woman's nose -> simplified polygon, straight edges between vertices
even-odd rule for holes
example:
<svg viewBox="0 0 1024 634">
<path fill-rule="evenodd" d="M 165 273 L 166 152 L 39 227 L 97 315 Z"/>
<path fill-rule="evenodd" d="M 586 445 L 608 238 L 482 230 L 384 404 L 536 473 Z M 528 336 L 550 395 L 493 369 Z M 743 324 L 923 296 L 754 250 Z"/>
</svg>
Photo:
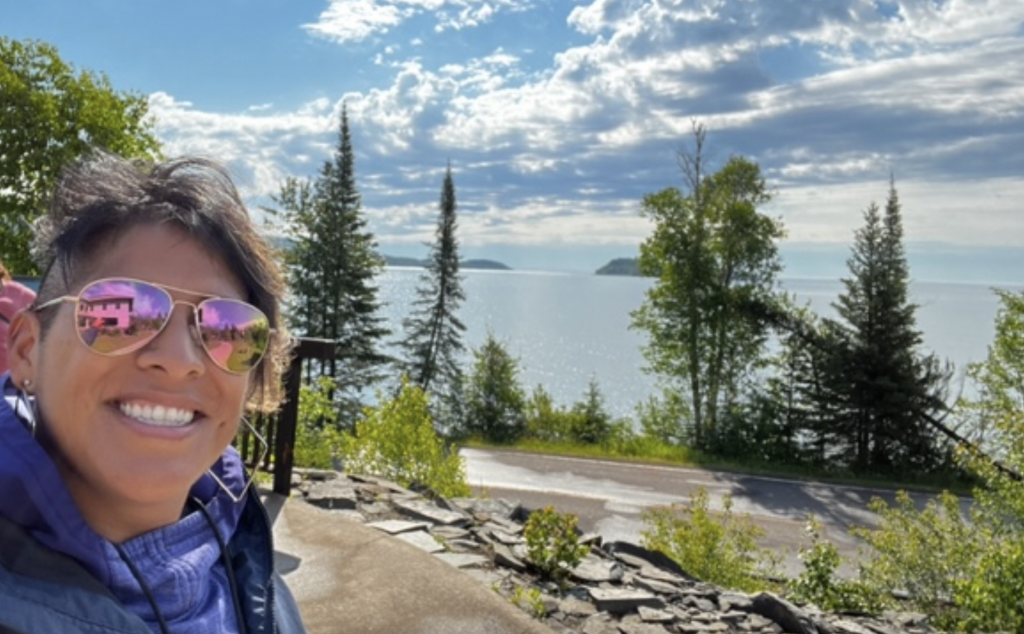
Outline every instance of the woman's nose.
<svg viewBox="0 0 1024 634">
<path fill-rule="evenodd" d="M 138 361 L 142 366 L 159 368 L 177 378 L 204 374 L 206 359 L 195 323 L 194 307 L 186 304 L 179 307 L 179 303 L 175 303 L 168 321 L 160 333 L 138 352 Z"/>
</svg>

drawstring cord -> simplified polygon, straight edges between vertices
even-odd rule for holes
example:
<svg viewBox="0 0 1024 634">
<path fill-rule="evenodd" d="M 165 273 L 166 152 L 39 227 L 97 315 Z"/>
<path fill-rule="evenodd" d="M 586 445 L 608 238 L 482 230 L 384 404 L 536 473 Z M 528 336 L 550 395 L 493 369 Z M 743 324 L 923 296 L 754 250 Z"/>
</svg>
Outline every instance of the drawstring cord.
<svg viewBox="0 0 1024 634">
<path fill-rule="evenodd" d="M 236 579 L 227 546 L 216 525 L 207 507 L 193 496 L 192 501 L 200 510 L 214 534 L 221 553 L 221 557 L 226 573 L 229 587 L 238 625 L 239 634 L 247 634 L 246 622 L 243 617 L 239 592 Z"/>
<path fill-rule="evenodd" d="M 206 506 L 200 502 L 197 498 L 193 497 L 191 501 L 199 510 L 214 534 L 220 551 L 222 564 L 225 569 L 232 601 L 235 613 L 239 634 L 247 634 L 248 630 L 243 616 L 237 582 L 231 562 L 227 546 Z M 156 601 L 154 594 L 139 570 L 120 544 L 114 544 L 116 551 L 131 573 L 142 590 L 158 623 L 162 634 L 171 634 L 167 623 Z"/>
<path fill-rule="evenodd" d="M 152 611 L 159 624 L 162 634 L 171 634 L 167 623 L 161 611 L 149 586 L 145 581 L 140 572 L 120 544 L 113 544 L 120 557 L 127 566 L 129 570 L 141 588 L 150 605 Z"/>
</svg>

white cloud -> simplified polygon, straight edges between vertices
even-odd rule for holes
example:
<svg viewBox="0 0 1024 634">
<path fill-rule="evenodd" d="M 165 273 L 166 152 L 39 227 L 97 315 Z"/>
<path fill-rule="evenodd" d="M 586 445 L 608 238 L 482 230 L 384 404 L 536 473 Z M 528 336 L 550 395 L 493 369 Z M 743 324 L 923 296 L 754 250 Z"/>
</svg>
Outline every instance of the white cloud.
<svg viewBox="0 0 1024 634">
<path fill-rule="evenodd" d="M 302 26 L 311 34 L 341 43 L 362 40 L 373 34 L 386 33 L 390 27 L 394 27 L 413 14 L 413 10 L 408 8 L 404 9 L 393 3 L 374 0 L 333 0 L 321 14 L 316 22 Z"/>
<path fill-rule="evenodd" d="M 566 11 L 567 26 L 590 41 L 554 51 L 548 68 L 526 70 L 529 50 L 494 44 L 459 62 L 431 62 L 430 51 L 442 48 L 452 35 L 424 33 L 416 58 L 401 60 L 402 47 L 383 48 L 370 88 L 309 102 L 289 113 L 261 105 L 240 114 L 209 114 L 160 92 L 150 98 L 169 152 L 198 151 L 226 159 L 246 176 L 247 195 L 268 196 L 286 175 L 310 175 L 332 151 L 341 99 L 347 102 L 357 150 L 357 174 L 366 207 L 382 241 L 411 242 L 430 239 L 443 166 L 450 158 L 456 168 L 463 244 L 637 244 L 650 229 L 636 213 L 641 194 L 679 183 L 673 156 L 696 118 L 711 127 L 710 148 L 718 161 L 735 152 L 757 159 L 780 195 L 772 208 L 784 218 L 792 240 L 848 243 L 869 201 L 883 199 L 889 173 L 894 170 L 904 206 L 908 240 L 1024 245 L 1024 180 L 1018 167 L 1024 164 L 1024 3 L 1007 0 L 918 0 L 877 4 L 872 0 L 817 3 L 804 0 L 598 0 Z M 444 31 L 500 20 L 523 5 L 442 0 L 367 2 L 332 2 L 311 31 L 340 42 L 364 39 L 427 12 Z M 793 74 L 778 80 L 775 65 Z"/>
<path fill-rule="evenodd" d="M 330 152 L 329 135 L 337 128 L 337 115 L 325 98 L 304 105 L 294 112 L 273 114 L 266 109 L 238 114 L 213 113 L 196 110 L 191 102 L 175 100 L 173 96 L 160 92 L 149 96 L 149 108 L 157 122 L 155 132 L 164 144 L 164 153 L 170 156 L 189 154 L 213 157 L 231 167 L 244 196 L 251 198 L 264 198 L 277 191 L 285 177 L 297 173 L 310 173 L 309 164 L 318 165 Z"/>
<path fill-rule="evenodd" d="M 902 208 L 905 239 L 910 242 L 942 242 L 973 246 L 1024 246 L 1024 214 L 1019 201 L 1024 200 L 1024 180 L 1017 178 L 992 178 L 973 185 L 957 182 L 926 180 L 901 180 L 897 177 L 896 185 Z M 888 188 L 887 175 L 879 174 L 873 181 L 863 180 L 826 186 L 791 186 L 781 190 L 770 208 L 785 220 L 790 240 L 797 242 L 851 243 L 854 231 L 863 224 L 863 212 L 872 201 L 884 206 Z"/>
<path fill-rule="evenodd" d="M 529 1 L 515 0 L 329 0 L 329 4 L 314 23 L 304 25 L 303 28 L 313 35 L 341 43 L 364 40 L 372 35 L 381 35 L 415 16 L 426 14 L 432 15 L 436 19 L 434 30 L 440 32 L 477 27 L 492 20 L 500 12 L 516 12 L 526 10 L 530 5 Z"/>
</svg>

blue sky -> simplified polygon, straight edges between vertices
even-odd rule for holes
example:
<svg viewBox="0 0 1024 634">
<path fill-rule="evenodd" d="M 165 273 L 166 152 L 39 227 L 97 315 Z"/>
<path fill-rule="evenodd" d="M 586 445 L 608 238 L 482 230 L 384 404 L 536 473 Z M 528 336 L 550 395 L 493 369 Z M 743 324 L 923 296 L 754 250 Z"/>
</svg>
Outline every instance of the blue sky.
<svg viewBox="0 0 1024 634">
<path fill-rule="evenodd" d="M 599 0 L 574 2 L 533 0 L 136 0 L 0 0 L 0 34 L 54 43 L 67 62 L 107 74 L 115 87 L 146 94 L 167 154 L 198 153 L 228 162 L 253 207 L 266 203 L 286 176 L 312 177 L 335 144 L 341 102 L 349 108 L 364 207 L 384 253 L 419 255 L 432 234 L 443 170 L 450 159 L 455 174 L 463 255 L 499 258 L 518 268 L 593 270 L 612 257 L 632 255 L 651 228 L 637 213 L 642 194 L 681 184 L 674 154 L 686 143 L 693 119 L 707 124 L 712 162 L 740 153 L 759 162 L 777 196 L 766 212 L 782 218 L 789 233 L 783 247 L 789 276 L 842 276 L 852 237 L 869 202 L 883 202 L 891 172 L 900 193 L 914 277 L 1024 283 L 1024 3 L 1019 0 Z"/>
</svg>

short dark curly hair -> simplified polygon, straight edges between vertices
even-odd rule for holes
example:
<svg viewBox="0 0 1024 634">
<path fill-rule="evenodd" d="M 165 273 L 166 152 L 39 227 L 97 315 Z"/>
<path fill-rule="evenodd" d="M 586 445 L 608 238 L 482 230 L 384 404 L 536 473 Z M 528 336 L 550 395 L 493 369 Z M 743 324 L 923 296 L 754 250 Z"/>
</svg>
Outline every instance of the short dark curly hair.
<svg viewBox="0 0 1024 634">
<path fill-rule="evenodd" d="M 161 163 L 133 161 L 96 149 L 63 171 L 51 199 L 48 212 L 36 225 L 35 250 L 43 271 L 36 306 L 66 294 L 86 276 L 104 249 L 129 230 L 140 225 L 171 223 L 218 256 L 243 284 L 247 301 L 265 313 L 274 332 L 267 353 L 253 372 L 252 392 L 247 405 L 252 410 L 269 411 L 277 407 L 282 399 L 281 378 L 287 366 L 292 341 L 282 320 L 281 303 L 287 286 L 269 245 L 257 232 L 246 207 L 225 168 L 212 160 L 188 156 Z M 53 312 L 40 315 L 44 336 L 52 324 Z"/>
</svg>

